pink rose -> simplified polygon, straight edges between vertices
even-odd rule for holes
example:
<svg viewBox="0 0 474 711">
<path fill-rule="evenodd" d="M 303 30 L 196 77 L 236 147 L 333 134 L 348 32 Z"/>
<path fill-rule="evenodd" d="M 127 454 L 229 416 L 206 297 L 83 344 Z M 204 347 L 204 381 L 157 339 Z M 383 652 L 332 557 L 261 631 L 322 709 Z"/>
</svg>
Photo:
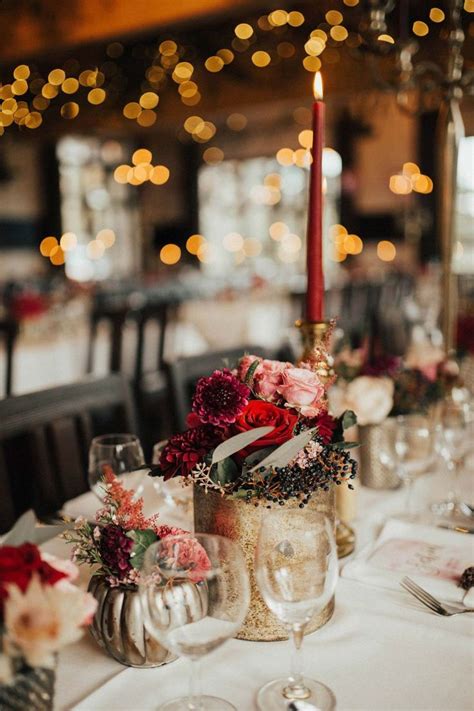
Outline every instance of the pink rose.
<svg viewBox="0 0 474 711">
<path fill-rule="evenodd" d="M 288 367 L 282 372 L 282 382 L 277 391 L 283 396 L 288 405 L 300 411 L 301 414 L 307 417 L 313 417 L 317 415 L 321 409 L 321 401 L 325 392 L 324 386 L 317 375 L 312 371 L 304 368 Z"/>
<path fill-rule="evenodd" d="M 259 365 L 256 370 L 253 383 L 253 387 L 256 395 L 265 400 L 271 402 L 276 402 L 279 398 L 278 388 L 282 383 L 282 375 L 288 364 L 277 361 L 264 359 Z"/>
<path fill-rule="evenodd" d="M 263 360 L 259 357 L 254 355 L 244 355 L 239 361 L 236 374 L 239 379 L 244 382 L 249 368 L 256 360 L 260 362 Z"/>
</svg>

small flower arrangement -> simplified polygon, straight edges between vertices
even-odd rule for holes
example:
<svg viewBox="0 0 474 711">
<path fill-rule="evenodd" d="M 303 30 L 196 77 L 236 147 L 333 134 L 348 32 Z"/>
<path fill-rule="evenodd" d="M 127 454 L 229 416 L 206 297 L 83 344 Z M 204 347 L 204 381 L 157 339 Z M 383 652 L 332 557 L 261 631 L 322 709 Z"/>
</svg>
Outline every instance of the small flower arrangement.
<svg viewBox="0 0 474 711">
<path fill-rule="evenodd" d="M 64 646 L 76 641 L 82 636 L 84 629 L 91 621 L 96 608 L 96 602 L 93 597 L 72 584 L 78 573 L 77 567 L 68 561 L 59 560 L 42 552 L 36 545 L 25 543 L 19 546 L 0 546 L 0 684 L 13 682 L 15 674 L 23 670 L 25 666 L 33 668 L 54 668 L 55 654 Z"/>
<path fill-rule="evenodd" d="M 455 361 L 447 360 L 442 350 L 423 343 L 413 345 L 404 358 L 385 355 L 369 356 L 366 348 L 351 350 L 344 346 L 335 356 L 334 366 L 338 379 L 337 384 L 332 387 L 329 393 L 331 411 L 337 413 L 349 408 L 355 411 L 359 425 L 381 424 L 388 416 L 413 414 L 427 411 L 429 407 L 442 398 L 448 386 L 459 373 Z"/>
<path fill-rule="evenodd" d="M 223 495 L 250 501 L 284 504 L 287 500 L 297 498 L 302 508 L 317 490 L 347 482 L 352 489 L 351 479 L 355 478 L 357 465 L 346 450 L 354 444 L 344 442 L 343 430 L 355 422 L 354 413 L 346 412 L 336 419 L 328 413 L 326 386 L 308 363 L 303 362 L 297 367 L 290 363 L 265 359 L 252 355 L 244 355 L 233 370 L 225 368 L 200 379 L 196 385 L 187 431 L 172 436 L 162 451 L 158 467 L 151 472 L 151 476 L 163 476 L 165 480 L 179 475 L 188 484 L 193 483 L 207 490 L 219 491 Z"/>
<path fill-rule="evenodd" d="M 88 564 L 95 567 L 94 575 L 103 576 L 110 587 L 125 586 L 134 587 L 138 584 L 145 551 L 152 543 L 163 538 L 188 533 L 181 529 L 159 524 L 157 515 L 146 518 L 143 512 L 143 498 L 134 499 L 134 490 L 126 489 L 115 475 L 110 467 L 105 466 L 103 486 L 105 490 L 104 506 L 98 510 L 93 523 L 81 518 L 76 520 L 74 530 L 66 531 L 63 535 L 68 542 L 73 544 L 73 560 L 80 564 Z"/>
</svg>

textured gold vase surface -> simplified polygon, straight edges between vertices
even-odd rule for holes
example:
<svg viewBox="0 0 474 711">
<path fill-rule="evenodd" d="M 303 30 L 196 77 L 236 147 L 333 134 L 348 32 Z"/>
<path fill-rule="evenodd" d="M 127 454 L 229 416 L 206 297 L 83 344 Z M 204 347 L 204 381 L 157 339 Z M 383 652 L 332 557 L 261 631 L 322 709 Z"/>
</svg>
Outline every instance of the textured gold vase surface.
<svg viewBox="0 0 474 711">
<path fill-rule="evenodd" d="M 369 488 L 380 489 L 397 489 L 400 485 L 400 479 L 394 470 L 387 468 L 380 460 L 380 452 L 383 445 L 383 441 L 384 433 L 382 425 L 366 425 L 358 427 L 360 447 L 358 451 L 360 462 L 360 480 L 363 485 Z"/>
<path fill-rule="evenodd" d="M 194 486 L 194 518 L 195 532 L 222 535 L 239 543 L 244 554 L 250 578 L 251 598 L 248 614 L 238 635 L 239 639 L 255 641 L 271 641 L 287 639 L 288 634 L 286 629 L 267 607 L 259 591 L 255 577 L 254 566 L 254 558 L 262 517 L 268 510 L 265 505 L 256 505 L 240 500 L 223 497 L 218 493 L 210 491 L 206 493 L 202 487 Z M 335 522 L 335 502 L 334 489 L 327 492 L 321 491 L 314 494 L 305 508 L 309 511 L 325 513 L 331 521 Z M 334 597 L 323 610 L 315 615 L 307 625 L 306 634 L 320 628 L 331 618 L 334 608 Z M 298 501 L 286 502 L 284 507 L 277 506 L 278 510 L 286 512 L 285 523 L 291 530 L 291 518 L 293 511 L 298 510 Z"/>
<path fill-rule="evenodd" d="M 98 605 L 90 630 L 92 635 L 99 645 L 105 649 L 109 655 L 122 664 L 129 666 L 143 668 L 156 667 L 177 659 L 158 642 L 151 637 L 144 626 L 143 615 L 137 590 L 125 587 L 110 587 L 103 578 L 94 575 L 89 582 L 88 591 L 96 598 Z"/>
</svg>

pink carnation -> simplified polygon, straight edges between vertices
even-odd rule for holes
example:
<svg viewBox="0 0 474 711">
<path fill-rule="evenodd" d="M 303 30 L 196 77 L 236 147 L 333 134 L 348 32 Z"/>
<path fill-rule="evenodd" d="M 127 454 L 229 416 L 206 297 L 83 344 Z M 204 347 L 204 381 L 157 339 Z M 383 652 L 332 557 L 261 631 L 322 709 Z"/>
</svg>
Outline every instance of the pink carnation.
<svg viewBox="0 0 474 711">
<path fill-rule="evenodd" d="M 304 368 L 288 367 L 282 372 L 282 382 L 278 389 L 278 391 L 286 401 L 287 405 L 297 410 L 305 417 L 316 417 L 322 408 L 322 402 L 325 392 L 324 386 L 317 375 L 312 371 Z"/>
</svg>

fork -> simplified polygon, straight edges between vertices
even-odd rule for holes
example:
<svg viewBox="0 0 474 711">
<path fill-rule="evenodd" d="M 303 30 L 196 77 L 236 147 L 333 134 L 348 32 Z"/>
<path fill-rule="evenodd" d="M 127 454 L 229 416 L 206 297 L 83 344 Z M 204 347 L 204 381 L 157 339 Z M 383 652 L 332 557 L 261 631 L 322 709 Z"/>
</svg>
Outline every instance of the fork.
<svg viewBox="0 0 474 711">
<path fill-rule="evenodd" d="M 463 613 L 474 612 L 474 608 L 467 608 L 463 606 L 451 605 L 447 605 L 439 601 L 409 578 L 410 577 L 405 576 L 400 583 L 400 584 L 405 590 L 411 594 L 420 602 L 437 614 L 443 616 L 450 616 Z"/>
</svg>

